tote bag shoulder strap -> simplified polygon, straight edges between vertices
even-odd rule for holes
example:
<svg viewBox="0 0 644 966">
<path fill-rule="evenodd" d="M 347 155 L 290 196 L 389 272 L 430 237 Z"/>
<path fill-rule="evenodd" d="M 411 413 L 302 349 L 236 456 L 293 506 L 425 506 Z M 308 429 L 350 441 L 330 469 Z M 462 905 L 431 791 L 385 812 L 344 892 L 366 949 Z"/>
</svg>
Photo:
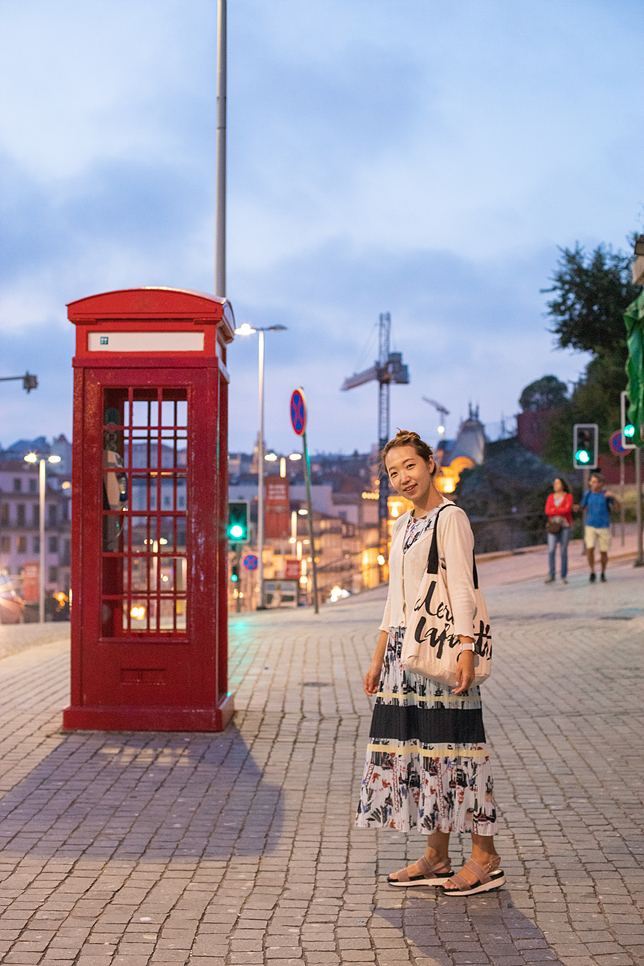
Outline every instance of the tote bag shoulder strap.
<svg viewBox="0 0 644 966">
<path fill-rule="evenodd" d="M 434 526 L 430 548 L 428 556 L 427 569 L 427 574 L 437 574 L 439 565 L 438 542 L 437 538 L 438 530 L 438 520 L 441 513 L 446 509 L 454 504 L 446 504 L 441 507 L 435 517 Z"/>
<path fill-rule="evenodd" d="M 434 575 L 438 573 L 439 562 L 438 545 L 438 518 L 443 511 L 454 504 L 447 504 L 441 507 L 436 515 L 432 539 L 428 556 L 427 573 Z M 475 590 L 479 590 L 478 576 L 474 554 L 473 552 L 473 581 Z"/>
</svg>

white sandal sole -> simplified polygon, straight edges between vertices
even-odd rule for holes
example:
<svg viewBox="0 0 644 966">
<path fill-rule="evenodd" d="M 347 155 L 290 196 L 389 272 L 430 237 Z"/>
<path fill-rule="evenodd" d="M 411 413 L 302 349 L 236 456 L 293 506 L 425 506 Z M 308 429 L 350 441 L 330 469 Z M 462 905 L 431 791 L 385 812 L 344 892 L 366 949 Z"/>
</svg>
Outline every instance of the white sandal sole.
<svg viewBox="0 0 644 966">
<path fill-rule="evenodd" d="M 500 870 L 492 872 L 490 881 L 482 884 L 476 884 L 471 889 L 465 890 L 455 890 L 443 888 L 443 894 L 456 897 L 465 897 L 498 889 L 505 883 L 505 878 L 504 873 Z"/>
</svg>

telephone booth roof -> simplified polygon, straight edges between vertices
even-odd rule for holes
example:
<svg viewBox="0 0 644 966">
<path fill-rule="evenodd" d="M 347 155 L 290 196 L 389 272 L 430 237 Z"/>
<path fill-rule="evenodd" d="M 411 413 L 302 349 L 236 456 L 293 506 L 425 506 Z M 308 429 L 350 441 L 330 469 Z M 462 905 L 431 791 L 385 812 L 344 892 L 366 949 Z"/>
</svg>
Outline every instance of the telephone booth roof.
<svg viewBox="0 0 644 966">
<path fill-rule="evenodd" d="M 196 291 L 163 287 L 147 287 L 119 290 L 97 294 L 68 303 L 68 319 L 76 325 L 93 325 L 105 322 L 128 322 L 145 323 L 148 319 L 151 323 L 168 322 L 194 322 L 204 324 L 216 324 L 225 343 L 233 342 L 235 325 L 232 307 L 227 299 Z"/>
</svg>

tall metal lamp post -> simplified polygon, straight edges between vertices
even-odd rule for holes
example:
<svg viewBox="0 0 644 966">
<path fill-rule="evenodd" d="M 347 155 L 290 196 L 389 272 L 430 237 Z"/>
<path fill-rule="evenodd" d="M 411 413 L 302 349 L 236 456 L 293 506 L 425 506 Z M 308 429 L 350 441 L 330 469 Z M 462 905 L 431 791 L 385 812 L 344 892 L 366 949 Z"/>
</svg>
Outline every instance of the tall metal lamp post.
<svg viewBox="0 0 644 966">
<path fill-rule="evenodd" d="M 217 75 L 216 188 L 215 268 L 215 296 L 226 297 L 226 138 L 227 114 L 227 0 L 218 0 L 218 42 Z"/>
<path fill-rule="evenodd" d="M 287 327 L 280 324 L 266 327 L 254 327 L 246 323 L 235 330 L 236 334 L 246 336 L 257 332 L 259 336 L 259 406 L 260 416 L 258 446 L 258 566 L 259 598 L 258 609 L 262 609 L 264 605 L 264 596 L 263 592 L 264 578 L 263 553 L 264 543 L 264 356 L 264 333 L 272 331 L 286 331 Z"/>
<path fill-rule="evenodd" d="M 57 463 L 61 461 L 61 457 L 54 454 L 44 457 L 32 452 L 25 455 L 24 460 L 29 463 L 39 462 L 39 587 L 39 622 L 44 624 L 45 618 L 45 521 L 46 499 L 46 462 Z"/>
</svg>

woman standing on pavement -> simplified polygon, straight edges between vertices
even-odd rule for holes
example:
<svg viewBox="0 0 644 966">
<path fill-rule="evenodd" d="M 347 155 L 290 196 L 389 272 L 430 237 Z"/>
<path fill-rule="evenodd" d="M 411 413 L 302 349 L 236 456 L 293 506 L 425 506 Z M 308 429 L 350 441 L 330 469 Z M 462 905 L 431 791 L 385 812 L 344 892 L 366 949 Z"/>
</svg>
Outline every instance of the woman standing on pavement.
<svg viewBox="0 0 644 966">
<path fill-rule="evenodd" d="M 496 822 L 492 775 L 483 726 L 480 688 L 471 686 L 474 679 L 473 622 L 475 607 L 473 575 L 473 534 L 466 514 L 440 494 L 433 483 L 436 467 L 431 449 L 416 433 L 400 431 L 383 449 L 382 460 L 394 489 L 414 505 L 394 523 L 391 540 L 389 592 L 374 658 L 364 680 L 365 693 L 376 697 L 356 825 L 365 828 L 415 829 L 428 835 L 426 853 L 413 864 L 387 877 L 393 887 L 441 885 L 446 895 L 465 896 L 498 888 L 505 880 L 494 845 Z M 403 639 L 425 569 L 437 514 L 447 505 L 438 522 L 439 560 L 445 571 L 454 618 L 454 633 L 461 639 L 457 686 L 453 689 L 402 669 L 401 658 Z M 450 833 L 472 833 L 472 855 L 461 871 L 453 875 L 448 850 Z"/>
<path fill-rule="evenodd" d="M 561 478 L 555 478 L 553 485 L 553 492 L 548 496 L 545 507 L 545 512 L 547 516 L 547 537 L 549 556 L 549 576 L 544 583 L 553 583 L 556 578 L 556 546 L 560 546 L 561 570 L 562 583 L 567 584 L 568 556 L 568 547 L 572 526 L 572 518 L 573 498 L 567 481 Z"/>
</svg>

